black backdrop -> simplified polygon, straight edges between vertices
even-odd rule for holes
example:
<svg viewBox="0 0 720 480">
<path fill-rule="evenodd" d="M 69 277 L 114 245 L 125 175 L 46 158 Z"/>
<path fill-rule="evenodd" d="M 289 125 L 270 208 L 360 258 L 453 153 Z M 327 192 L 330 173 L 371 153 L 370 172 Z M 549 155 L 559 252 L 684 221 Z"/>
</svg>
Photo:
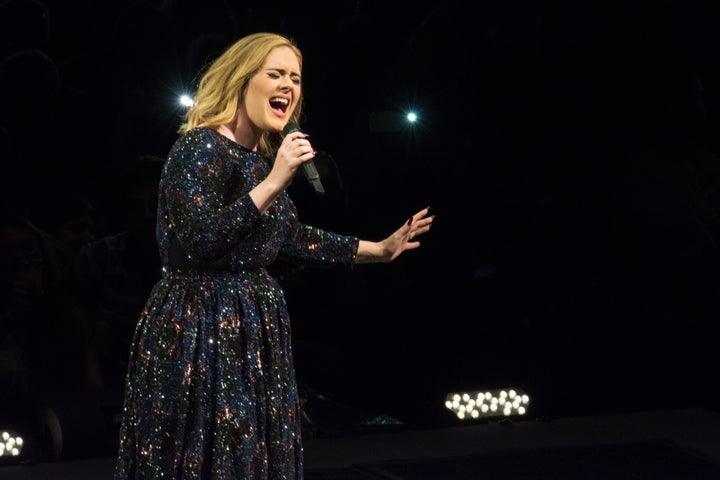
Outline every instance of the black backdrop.
<svg viewBox="0 0 720 480">
<path fill-rule="evenodd" d="M 4 63 L 3 190 L 9 202 L 36 213 L 39 226 L 51 225 L 64 194 L 79 194 L 93 202 L 96 238 L 125 229 L 123 192 L 118 192 L 117 176 L 142 155 L 164 156 L 172 143 L 181 112 L 177 97 L 188 90 L 203 63 L 240 35 L 269 29 L 294 36 L 305 53 L 306 128 L 321 156 L 318 162 L 329 195 L 318 199 L 301 180 L 290 187 L 304 222 L 377 240 L 402 224 L 409 214 L 429 204 L 437 222 L 421 247 L 390 265 L 361 265 L 352 272 L 285 270 L 283 278 L 293 319 L 295 351 L 299 379 L 342 403 L 413 420 L 434 416 L 446 391 L 519 385 L 533 396 L 538 413 L 557 415 L 689 405 L 717 407 L 713 327 L 717 314 L 719 129 L 718 15 L 708 2 L 665 1 L 645 2 L 336 2 L 332 5 L 284 2 L 101 1 L 0 1 Z M 421 115 L 416 125 L 403 124 L 402 113 L 413 108 Z"/>
</svg>

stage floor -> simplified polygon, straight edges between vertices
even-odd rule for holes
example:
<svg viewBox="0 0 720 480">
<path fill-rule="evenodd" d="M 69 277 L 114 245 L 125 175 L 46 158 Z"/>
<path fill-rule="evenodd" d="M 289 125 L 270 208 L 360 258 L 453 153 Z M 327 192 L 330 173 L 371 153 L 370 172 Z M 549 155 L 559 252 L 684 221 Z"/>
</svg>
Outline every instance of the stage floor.
<svg viewBox="0 0 720 480">
<path fill-rule="evenodd" d="M 655 478 L 720 478 L 720 412 L 692 408 L 566 418 L 473 424 L 434 429 L 402 430 L 381 433 L 346 435 L 334 438 L 312 438 L 305 441 L 306 480 L 335 479 L 385 479 L 407 480 L 436 478 L 440 480 L 479 478 L 533 478 L 525 472 L 514 476 L 507 466 L 532 459 L 541 467 L 548 468 L 548 458 L 561 465 L 567 476 L 556 475 L 557 478 L 576 478 L 571 470 L 582 463 L 582 468 L 593 470 L 593 461 L 602 462 L 605 473 L 590 478 L 652 478 L 638 473 L 639 463 L 645 461 L 664 462 L 663 475 Z M 112 480 L 114 458 L 95 458 L 84 460 L 40 463 L 33 465 L 8 465 L 0 467 L 0 478 L 4 480 Z M 588 452 L 607 452 L 615 445 L 615 451 L 625 451 L 629 456 L 654 449 L 655 455 L 636 455 L 624 472 L 620 466 L 609 472 L 608 456 L 593 457 Z M 492 472 L 488 465 L 505 465 L 502 475 Z M 472 475 L 472 468 L 486 468 L 485 474 Z M 675 473 L 684 469 L 686 475 L 694 468 L 695 476 L 685 476 Z M 687 463 L 673 465 L 674 458 Z M 666 455 L 666 451 L 677 452 L 678 456 Z M 448 473 L 436 473 L 443 468 Z M 538 475 L 534 478 L 552 478 Z M 570 458 L 567 452 L 575 452 Z"/>
</svg>

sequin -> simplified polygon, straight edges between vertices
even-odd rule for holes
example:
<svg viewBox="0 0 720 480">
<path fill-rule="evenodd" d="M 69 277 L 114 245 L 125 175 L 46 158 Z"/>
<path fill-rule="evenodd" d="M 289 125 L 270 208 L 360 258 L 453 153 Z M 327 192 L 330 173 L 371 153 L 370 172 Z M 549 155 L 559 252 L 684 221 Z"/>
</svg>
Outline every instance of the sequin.
<svg viewBox="0 0 720 480">
<path fill-rule="evenodd" d="M 303 225 L 291 200 L 284 191 L 266 212 L 261 215 L 247 193 L 268 175 L 271 165 L 267 160 L 208 128 L 197 128 L 180 137 L 170 151 L 159 186 L 157 237 L 164 276 L 156 283 L 138 320 L 130 353 L 115 479 L 210 479 L 214 480 L 303 479 L 303 465 L 299 402 L 292 357 L 290 322 L 282 288 L 266 269 L 280 257 L 299 264 L 351 268 L 357 251 L 358 239 Z"/>
</svg>

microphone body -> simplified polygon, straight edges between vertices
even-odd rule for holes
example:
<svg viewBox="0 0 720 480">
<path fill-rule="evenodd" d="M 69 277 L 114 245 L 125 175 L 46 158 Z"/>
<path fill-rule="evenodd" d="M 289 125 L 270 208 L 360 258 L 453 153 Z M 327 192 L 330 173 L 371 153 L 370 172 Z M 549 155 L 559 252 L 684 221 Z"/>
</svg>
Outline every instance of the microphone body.
<svg viewBox="0 0 720 480">
<path fill-rule="evenodd" d="M 302 164 L 303 172 L 317 194 L 324 195 L 325 191 L 320 179 L 320 177 L 312 159 Z M 302 131 L 297 123 L 289 122 L 283 130 L 283 135 L 287 135 L 291 133 Z"/>
</svg>

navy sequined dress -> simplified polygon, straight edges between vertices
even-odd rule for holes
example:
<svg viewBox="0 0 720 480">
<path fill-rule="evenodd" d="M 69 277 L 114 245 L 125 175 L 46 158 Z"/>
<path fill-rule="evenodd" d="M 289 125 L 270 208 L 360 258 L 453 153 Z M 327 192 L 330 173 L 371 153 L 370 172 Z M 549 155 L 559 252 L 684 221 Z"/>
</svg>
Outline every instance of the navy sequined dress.
<svg viewBox="0 0 720 480">
<path fill-rule="evenodd" d="M 154 287 L 137 324 L 130 353 L 115 479 L 210 479 L 214 480 L 303 479 L 303 464 L 299 402 L 292 357 L 290 322 L 282 288 L 266 269 L 279 257 L 307 265 L 352 268 L 359 240 L 300 224 L 296 208 L 284 191 L 262 215 L 247 194 L 270 172 L 271 165 L 265 158 L 237 144 L 209 128 L 199 127 L 178 138 L 170 152 L 159 185 L 157 239 L 165 273 Z"/>
</svg>

